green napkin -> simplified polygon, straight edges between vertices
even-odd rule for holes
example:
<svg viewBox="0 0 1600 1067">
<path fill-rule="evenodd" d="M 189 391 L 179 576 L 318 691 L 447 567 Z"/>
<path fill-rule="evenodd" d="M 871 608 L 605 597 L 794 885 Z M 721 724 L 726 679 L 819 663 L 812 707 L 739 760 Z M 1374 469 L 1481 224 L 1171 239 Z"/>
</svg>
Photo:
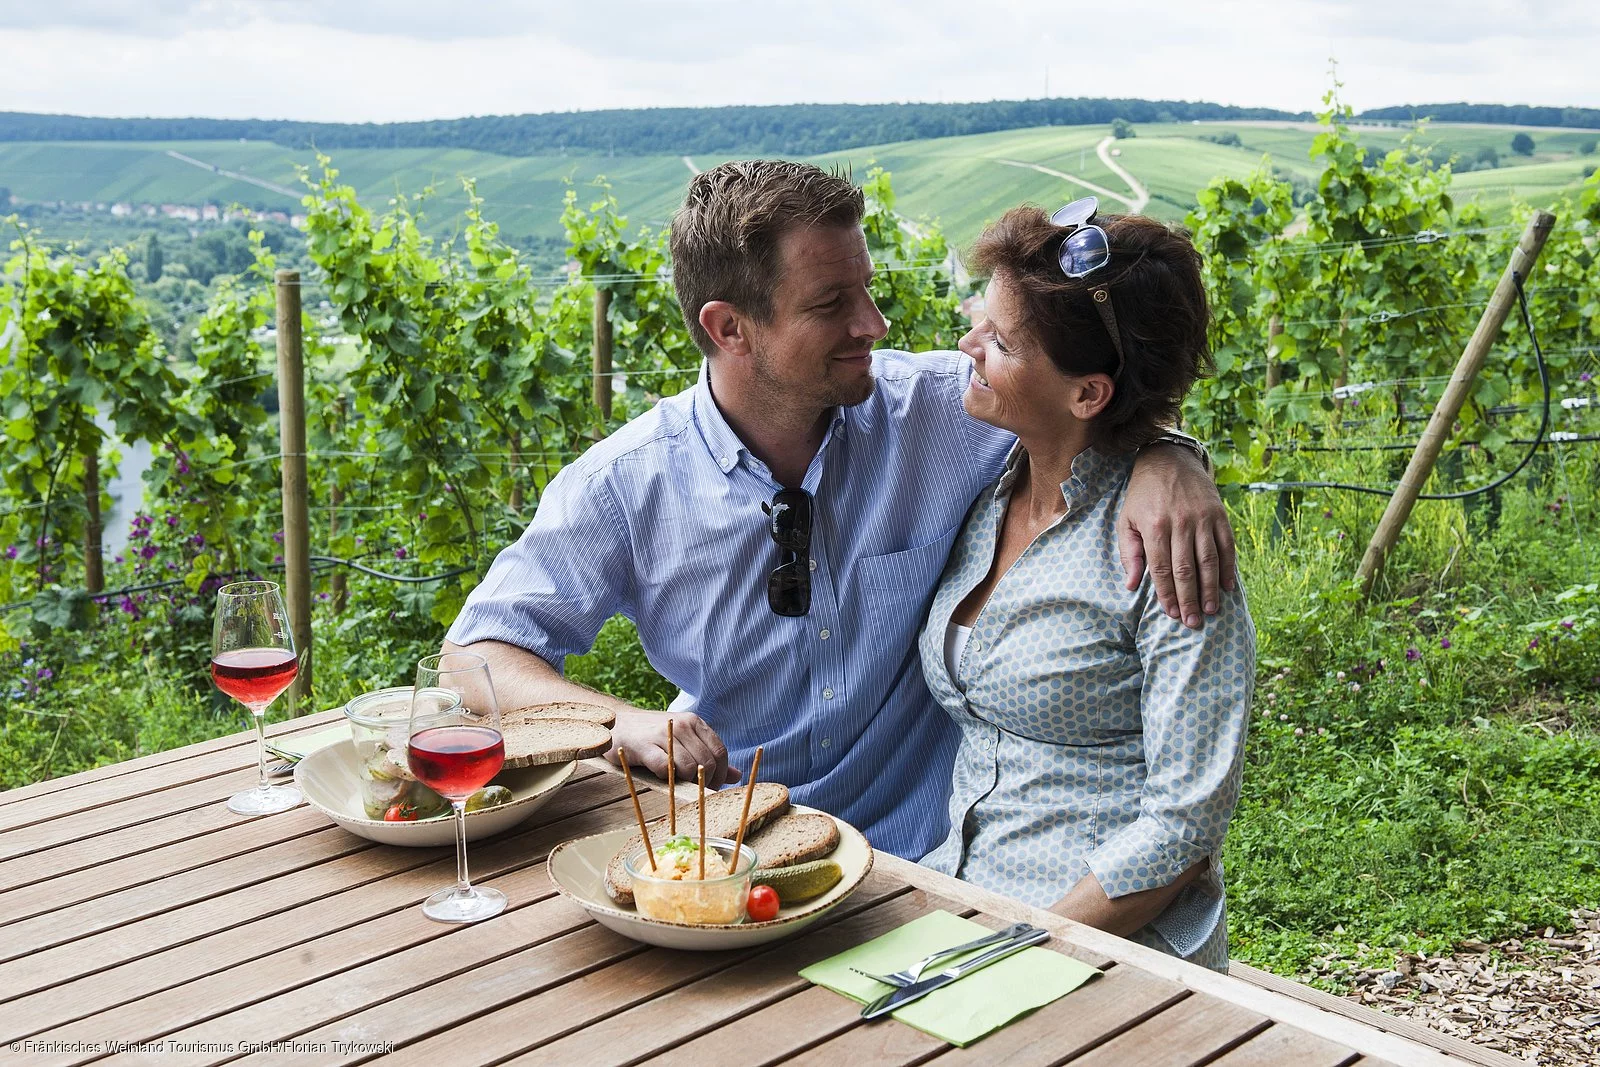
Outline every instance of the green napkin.
<svg viewBox="0 0 1600 1067">
<path fill-rule="evenodd" d="M 317 731 L 285 737 L 272 737 L 267 740 L 267 749 L 281 758 L 294 762 L 326 746 L 351 738 L 349 723 L 341 722 Z"/>
<path fill-rule="evenodd" d="M 893 1018 L 962 1048 L 996 1029 L 1073 991 L 1100 972 L 1084 963 L 1048 948 L 1032 947 L 989 966 L 892 1013 Z M 993 931 L 945 911 L 934 911 L 881 936 L 802 970 L 800 976 L 866 1005 L 891 989 L 852 971 L 853 967 L 882 975 L 908 966 L 936 950 L 970 941 Z M 958 958 L 925 971 L 927 978 L 952 965 Z"/>
</svg>

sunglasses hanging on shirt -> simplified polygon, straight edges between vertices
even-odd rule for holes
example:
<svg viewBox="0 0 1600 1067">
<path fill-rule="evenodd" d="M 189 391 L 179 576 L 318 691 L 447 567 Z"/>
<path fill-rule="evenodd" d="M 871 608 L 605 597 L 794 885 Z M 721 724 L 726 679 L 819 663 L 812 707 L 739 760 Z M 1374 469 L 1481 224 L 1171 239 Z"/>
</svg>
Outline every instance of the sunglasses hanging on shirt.
<svg viewBox="0 0 1600 1067">
<path fill-rule="evenodd" d="M 1111 257 L 1109 237 L 1104 229 L 1092 223 L 1097 211 L 1098 199 L 1091 196 L 1074 201 L 1057 210 L 1051 217 L 1052 224 L 1070 229 L 1060 248 L 1058 261 L 1065 276 L 1074 279 L 1083 279 L 1105 268 L 1110 262 Z M 1125 360 L 1122 344 L 1108 285 L 1098 285 L 1091 290 L 1091 298 L 1117 353 L 1117 364 L 1112 376 L 1113 382 L 1120 376 Z"/>
<path fill-rule="evenodd" d="M 812 520 L 812 495 L 804 490 L 785 489 L 778 492 L 770 503 L 763 503 L 762 507 L 769 517 L 769 534 L 780 550 L 780 563 L 769 575 L 767 586 L 769 606 L 774 613 L 782 616 L 797 617 L 806 615 L 809 611 L 811 595 L 810 545 Z"/>
</svg>

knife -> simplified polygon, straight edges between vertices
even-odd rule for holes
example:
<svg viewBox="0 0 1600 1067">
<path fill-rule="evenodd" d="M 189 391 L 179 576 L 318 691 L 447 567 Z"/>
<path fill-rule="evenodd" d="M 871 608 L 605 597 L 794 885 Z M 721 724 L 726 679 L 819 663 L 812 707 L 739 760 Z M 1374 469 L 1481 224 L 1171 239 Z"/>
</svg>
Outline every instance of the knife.
<svg viewBox="0 0 1600 1067">
<path fill-rule="evenodd" d="M 935 975 L 905 987 L 893 990 L 864 1007 L 861 1013 L 862 1018 L 870 1020 L 884 1016 L 972 973 L 1038 943 L 1048 940 L 1051 935 L 1047 929 L 1035 928 L 970 960 L 949 968 Z"/>
</svg>

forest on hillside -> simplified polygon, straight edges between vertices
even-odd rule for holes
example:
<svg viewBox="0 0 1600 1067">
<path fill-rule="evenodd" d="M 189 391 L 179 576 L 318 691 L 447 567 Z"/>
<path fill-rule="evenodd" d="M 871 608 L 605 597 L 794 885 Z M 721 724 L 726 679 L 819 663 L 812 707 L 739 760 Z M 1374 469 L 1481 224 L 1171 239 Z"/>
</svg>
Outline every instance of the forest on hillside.
<svg viewBox="0 0 1600 1067">
<path fill-rule="evenodd" d="M 859 146 L 1041 126 L 1106 124 L 1119 117 L 1131 122 L 1310 118 L 1309 114 L 1266 108 L 1243 108 L 1203 102 L 1126 99 L 1055 98 L 974 103 L 820 104 L 702 108 L 627 109 L 478 117 L 384 124 L 336 124 L 259 119 L 151 118 L 126 119 L 0 112 L 0 141 L 56 141 L 267 140 L 297 149 L 453 147 L 520 156 L 564 153 L 639 155 L 739 152 L 813 155 Z"/>
</svg>

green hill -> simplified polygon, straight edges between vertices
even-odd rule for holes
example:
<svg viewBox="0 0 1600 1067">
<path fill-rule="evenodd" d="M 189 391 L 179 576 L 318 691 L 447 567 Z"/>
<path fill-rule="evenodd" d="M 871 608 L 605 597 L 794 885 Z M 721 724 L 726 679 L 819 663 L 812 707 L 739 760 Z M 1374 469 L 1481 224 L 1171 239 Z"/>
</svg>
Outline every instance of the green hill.
<svg viewBox="0 0 1600 1067">
<path fill-rule="evenodd" d="M 564 179 L 581 185 L 603 174 L 634 223 L 660 226 L 671 214 L 694 167 L 712 166 L 725 156 L 504 155 L 453 148 L 347 148 L 334 151 L 335 165 L 369 203 L 382 204 L 399 189 L 414 194 L 432 183 L 440 190 L 429 212 L 439 231 L 450 227 L 464 199 L 457 175 L 474 176 L 492 217 L 510 238 L 557 238 Z M 1023 200 L 1052 206 L 1088 191 L 1072 177 L 1130 199 L 1134 191 L 1096 155 L 1107 128 L 1097 125 L 1041 127 L 884 144 L 811 157 L 824 166 L 848 165 L 861 175 L 872 162 L 891 170 L 904 213 L 938 219 L 954 242 L 970 242 L 985 222 Z M 264 209 L 294 210 L 298 198 L 258 184 L 297 189 L 296 164 L 310 165 L 314 154 L 265 141 L 232 141 L 0 143 L 0 185 L 21 203 L 240 203 Z M 1150 190 L 1146 212 L 1176 220 L 1192 207 L 1196 190 L 1218 174 L 1245 176 L 1267 156 L 1281 170 L 1314 179 L 1308 152 L 1316 128 L 1308 122 L 1255 122 L 1141 124 L 1134 138 L 1114 142 L 1118 162 Z M 1509 143 L 1520 127 L 1434 124 L 1422 135 L 1443 159 L 1453 153 L 1470 162 L 1486 146 L 1499 152 L 1501 167 L 1457 175 L 1458 201 L 1479 200 L 1491 214 L 1503 215 L 1517 199 L 1542 205 L 1578 185 L 1596 157 L 1578 154 L 1594 133 L 1525 127 L 1536 141 L 1532 157 L 1513 156 Z M 1406 131 L 1386 126 L 1359 128 L 1361 140 L 1382 152 L 1401 144 Z M 37 223 L 49 234 L 48 216 Z M 201 161 L 199 167 L 171 153 Z"/>
</svg>

